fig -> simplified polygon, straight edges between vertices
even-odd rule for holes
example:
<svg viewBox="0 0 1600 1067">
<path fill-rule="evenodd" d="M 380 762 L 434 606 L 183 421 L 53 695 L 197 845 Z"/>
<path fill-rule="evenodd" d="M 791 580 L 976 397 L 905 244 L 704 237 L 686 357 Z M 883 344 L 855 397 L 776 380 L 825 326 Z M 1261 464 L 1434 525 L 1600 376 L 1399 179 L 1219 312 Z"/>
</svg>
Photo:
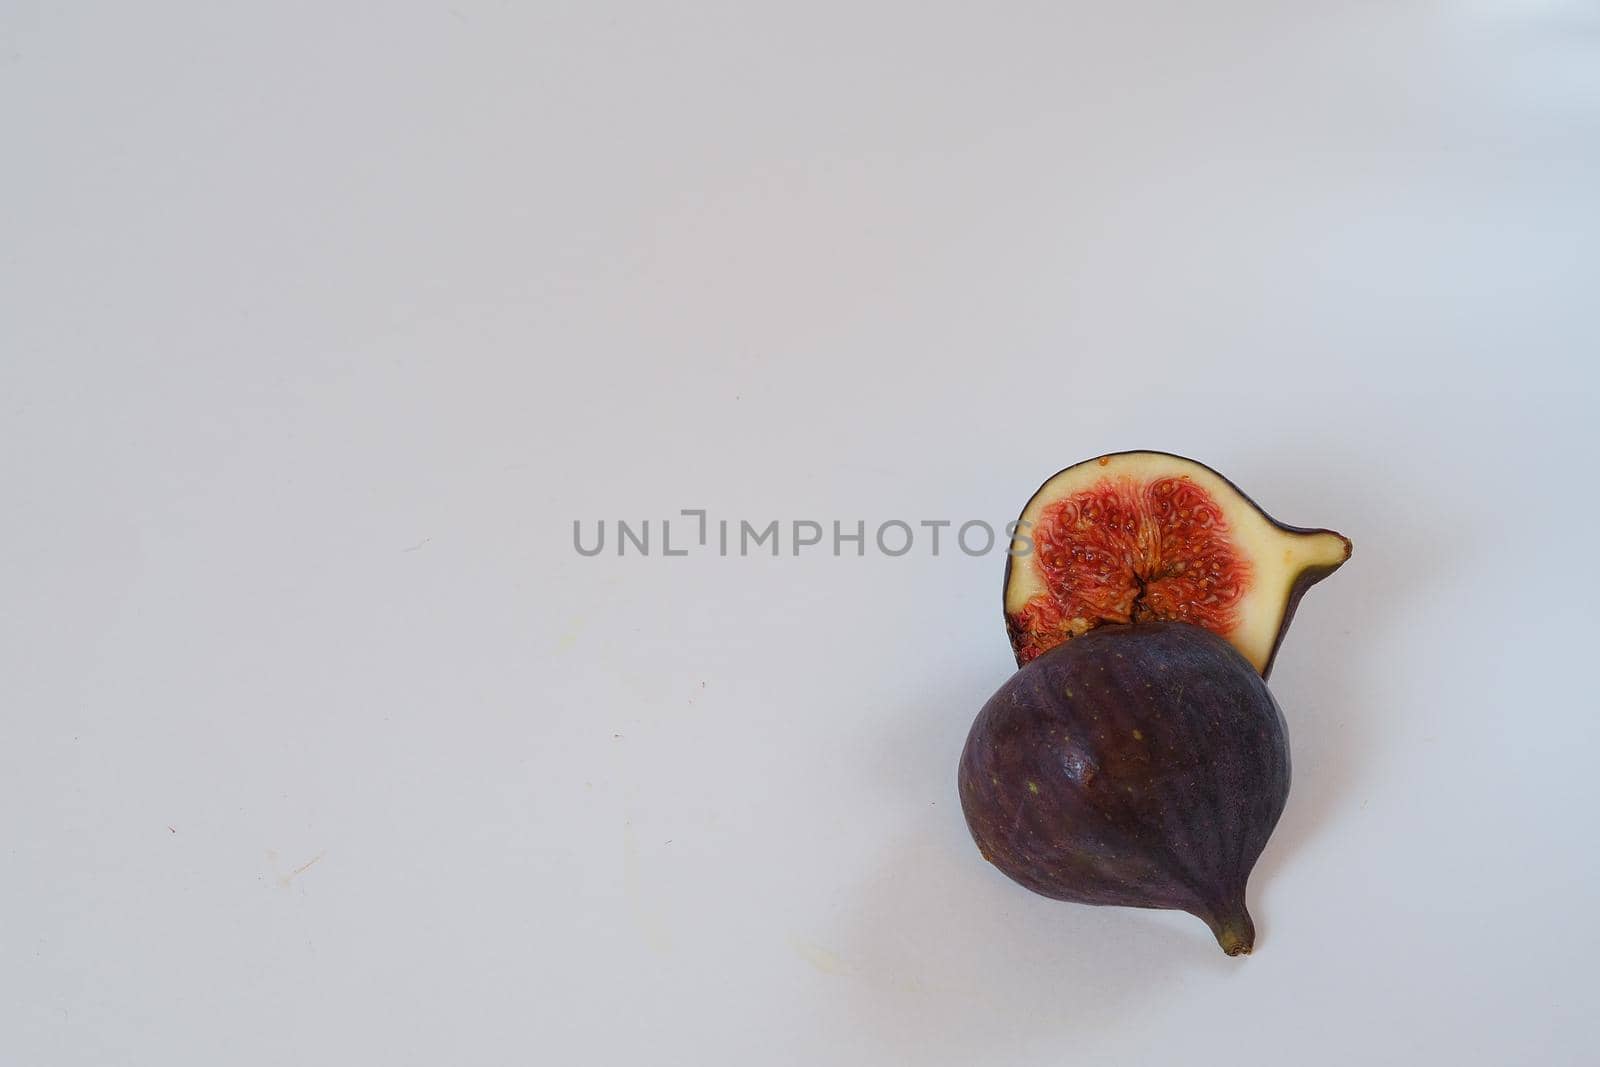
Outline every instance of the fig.
<svg viewBox="0 0 1600 1067">
<path fill-rule="evenodd" d="M 1191 623 L 1224 637 L 1266 678 L 1303 593 L 1350 558 L 1350 540 L 1329 530 L 1297 528 L 1277 522 L 1223 476 L 1199 462 L 1162 452 L 1132 451 L 1106 455 L 1066 468 L 1046 481 L 1023 508 L 1005 576 L 1004 607 L 1008 632 L 1019 667 L 1064 642 L 1104 625 L 1166 620 Z"/>
<path fill-rule="evenodd" d="M 958 785 L 964 817 L 981 853 L 1013 881 L 1048 897 L 1080 903 L 1184 910 L 1204 920 L 1229 956 L 1250 953 L 1256 933 L 1245 903 L 1246 883 L 1288 800 L 1290 764 L 1285 720 L 1265 682 L 1303 592 L 1349 559 L 1351 541 L 1332 530 L 1294 528 L 1275 521 L 1223 476 L 1198 462 L 1165 453 L 1141 451 L 1107 455 L 1064 469 L 1044 483 L 1023 509 L 1007 564 L 1004 593 L 1007 629 L 1019 668 L 978 713 L 959 762 Z"/>
<path fill-rule="evenodd" d="M 1204 920 L 1229 956 L 1250 953 L 1256 932 L 1245 904 L 1246 881 L 1286 803 L 1291 775 L 1283 716 L 1255 667 L 1221 636 L 1190 623 L 1157 621 L 1102 626 L 1041 654 L 1016 672 L 983 707 L 974 724 L 959 763 L 958 791 L 969 828 L 982 854 L 1012 880 L 1047 897 L 1079 903 L 1184 910 Z"/>
</svg>

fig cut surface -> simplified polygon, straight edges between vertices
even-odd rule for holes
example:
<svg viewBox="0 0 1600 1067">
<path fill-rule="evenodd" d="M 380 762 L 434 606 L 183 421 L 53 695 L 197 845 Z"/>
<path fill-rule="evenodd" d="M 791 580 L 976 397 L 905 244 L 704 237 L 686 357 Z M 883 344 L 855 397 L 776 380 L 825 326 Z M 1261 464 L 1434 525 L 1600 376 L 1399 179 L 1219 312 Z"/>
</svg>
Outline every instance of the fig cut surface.
<svg viewBox="0 0 1600 1067">
<path fill-rule="evenodd" d="M 1008 633 L 1019 667 L 1046 651 L 1102 625 L 1163 621 L 1189 622 L 1226 638 L 1265 678 L 1303 593 L 1350 558 L 1351 541 L 1333 531 L 1289 526 L 1275 520 L 1221 474 L 1195 461 L 1163 452 L 1135 451 L 1101 456 L 1064 469 L 1045 482 L 1023 508 L 1005 575 L 1004 608 Z"/>
</svg>

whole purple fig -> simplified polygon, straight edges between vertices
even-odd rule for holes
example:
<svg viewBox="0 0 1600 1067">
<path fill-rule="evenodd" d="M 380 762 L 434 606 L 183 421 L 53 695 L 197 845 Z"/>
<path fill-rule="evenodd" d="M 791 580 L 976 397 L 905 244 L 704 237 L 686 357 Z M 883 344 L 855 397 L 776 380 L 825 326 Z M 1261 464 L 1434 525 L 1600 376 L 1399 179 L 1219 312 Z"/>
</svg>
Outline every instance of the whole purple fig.
<svg viewBox="0 0 1600 1067">
<path fill-rule="evenodd" d="M 1157 621 L 1099 627 L 1044 652 L 1013 675 L 978 713 L 959 763 L 959 792 L 968 825 L 982 854 L 1015 882 L 1046 896 L 1077 903 L 1185 910 L 1205 921 L 1229 956 L 1250 953 L 1256 931 L 1245 904 L 1246 881 L 1283 810 L 1291 778 L 1285 720 L 1257 669 L 1223 637 L 1188 623 Z"/>
</svg>

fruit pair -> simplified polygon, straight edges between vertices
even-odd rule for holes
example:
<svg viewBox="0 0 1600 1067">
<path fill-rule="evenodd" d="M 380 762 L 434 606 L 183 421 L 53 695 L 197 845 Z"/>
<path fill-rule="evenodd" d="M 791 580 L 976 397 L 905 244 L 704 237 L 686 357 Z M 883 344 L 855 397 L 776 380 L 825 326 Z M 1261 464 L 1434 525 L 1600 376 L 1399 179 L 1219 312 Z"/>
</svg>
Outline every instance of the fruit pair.
<svg viewBox="0 0 1600 1067">
<path fill-rule="evenodd" d="M 1045 483 L 1023 509 L 1005 583 L 1006 624 L 1020 668 L 980 710 L 960 760 L 958 790 L 969 827 L 982 854 L 1015 881 L 1046 896 L 1080 903 L 1180 909 L 1204 919 L 1230 956 L 1250 952 L 1255 932 L 1243 898 L 1248 877 L 1282 811 L 1289 789 L 1289 752 L 1282 714 L 1264 682 L 1302 594 L 1349 559 L 1350 541 L 1333 532 L 1280 525 L 1216 472 L 1191 460 L 1158 452 L 1125 452 L 1070 466 Z"/>
</svg>

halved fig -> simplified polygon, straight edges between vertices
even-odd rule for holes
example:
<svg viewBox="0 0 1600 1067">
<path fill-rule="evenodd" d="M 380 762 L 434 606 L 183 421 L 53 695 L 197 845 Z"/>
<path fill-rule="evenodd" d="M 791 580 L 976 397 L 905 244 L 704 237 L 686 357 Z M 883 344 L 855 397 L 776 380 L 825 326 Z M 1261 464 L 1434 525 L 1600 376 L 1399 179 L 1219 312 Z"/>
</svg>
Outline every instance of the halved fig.
<svg viewBox="0 0 1600 1067">
<path fill-rule="evenodd" d="M 1107 455 L 1066 468 L 1047 480 L 1024 507 L 1006 571 L 1004 605 L 1008 631 L 1019 667 L 1059 644 L 1102 625 L 1162 620 L 1195 624 L 1226 638 L 1265 678 L 1304 591 L 1342 565 L 1352 553 L 1350 540 L 1329 530 L 1297 528 L 1277 522 L 1217 471 L 1192 460 L 1162 452 L 1133 451 Z"/>
</svg>

